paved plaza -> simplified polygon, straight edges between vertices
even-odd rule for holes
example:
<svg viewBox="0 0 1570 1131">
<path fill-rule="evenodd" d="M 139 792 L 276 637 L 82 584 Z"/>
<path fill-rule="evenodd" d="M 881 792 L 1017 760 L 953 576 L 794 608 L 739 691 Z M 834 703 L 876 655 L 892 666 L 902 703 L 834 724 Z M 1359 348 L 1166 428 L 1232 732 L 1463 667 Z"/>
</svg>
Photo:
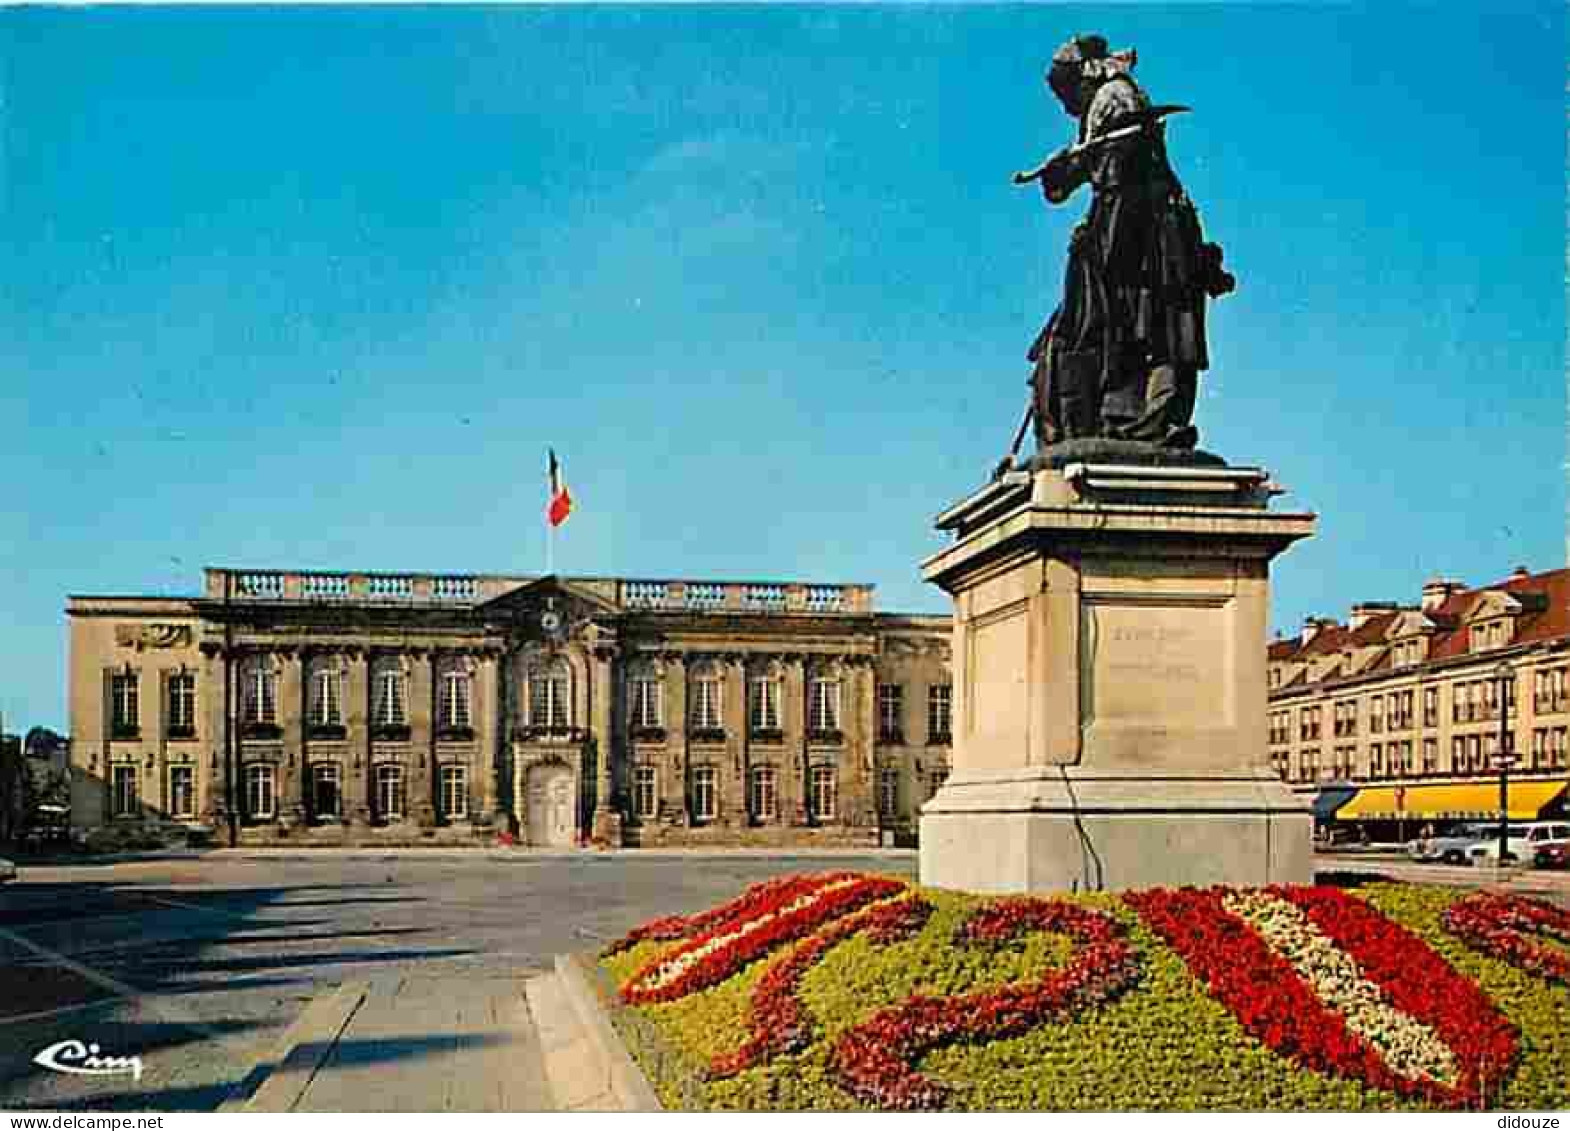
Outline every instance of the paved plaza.
<svg viewBox="0 0 1570 1131">
<path fill-rule="evenodd" d="M 768 876 L 793 871 L 851 868 L 915 877 L 915 853 L 887 852 L 867 855 L 419 853 L 216 853 L 199 858 L 172 857 L 24 868 L 22 879 L 0 891 L 0 1108 L 210 1110 L 250 1094 L 288 1049 L 283 1039 L 308 1008 L 329 1013 L 340 987 L 359 987 L 354 1007 L 330 1022 L 331 1054 L 291 1101 L 301 1110 L 528 1110 L 551 1106 L 540 1067 L 540 1044 L 522 987 L 561 954 L 591 950 L 651 917 L 705 908 Z M 142 1073 L 88 1076 L 49 1071 L 32 1062 L 40 1051 L 69 1039 L 99 1045 L 102 1056 L 139 1057 Z M 1479 883 L 1484 874 L 1381 860 L 1321 857 L 1321 870 L 1375 869 L 1429 882 Z M 1523 873 L 1510 888 L 1570 903 L 1570 874 Z"/>
<path fill-rule="evenodd" d="M 273 1057 L 280 1037 L 311 1000 L 348 981 L 370 985 L 351 1037 L 337 1049 L 344 1087 L 384 1068 L 385 1090 L 323 1086 L 310 1098 L 324 1109 L 495 1108 L 498 1098 L 401 1094 L 393 1085 L 420 1067 L 463 1051 L 474 1064 L 494 1064 L 471 1032 L 475 1009 L 504 1011 L 507 999 L 521 1004 L 523 980 L 549 970 L 554 955 L 589 950 L 652 917 L 711 906 L 755 881 L 784 872 L 845 867 L 915 875 L 915 855 L 905 852 L 860 856 L 683 855 L 361 852 L 275 855 L 240 854 L 23 869 L 22 880 L 0 889 L 0 1107 L 213 1110 Z M 103 1055 L 140 1056 L 143 1074 L 93 1077 L 51 1072 L 32 1063 L 39 1050 L 72 1039 L 99 1044 Z M 538 1106 L 539 1093 L 525 1090 L 508 1097 L 514 1107 Z M 505 1036 L 527 1060 L 527 1034 Z M 458 988 L 473 1009 L 451 1008 Z"/>
</svg>

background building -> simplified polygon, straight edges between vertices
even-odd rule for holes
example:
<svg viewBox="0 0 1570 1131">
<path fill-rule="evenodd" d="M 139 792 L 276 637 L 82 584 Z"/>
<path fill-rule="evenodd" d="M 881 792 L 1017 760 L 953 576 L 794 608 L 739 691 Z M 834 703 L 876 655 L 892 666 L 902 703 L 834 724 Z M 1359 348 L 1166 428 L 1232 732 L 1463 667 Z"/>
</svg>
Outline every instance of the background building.
<svg viewBox="0 0 1570 1131">
<path fill-rule="evenodd" d="M 877 614 L 870 585 L 209 570 L 199 597 L 72 596 L 68 601 L 73 824 L 107 840 L 140 839 L 185 830 L 246 841 L 365 842 L 451 841 L 508 832 L 531 844 L 870 843 L 913 835 L 917 811 L 946 775 L 950 737 L 949 618 Z"/>
<path fill-rule="evenodd" d="M 1269 755 L 1286 780 L 1315 796 L 1320 815 L 1384 825 L 1380 832 L 1414 835 L 1407 822 L 1494 817 L 1498 814 L 1500 741 L 1517 758 L 1510 770 L 1509 815 L 1519 819 L 1561 814 L 1570 777 L 1566 735 L 1570 727 L 1570 569 L 1534 574 L 1522 568 L 1497 584 L 1472 589 L 1457 581 L 1433 580 L 1424 586 L 1418 604 L 1370 603 L 1354 606 L 1347 624 L 1311 617 L 1298 638 L 1277 640 L 1268 649 Z"/>
</svg>

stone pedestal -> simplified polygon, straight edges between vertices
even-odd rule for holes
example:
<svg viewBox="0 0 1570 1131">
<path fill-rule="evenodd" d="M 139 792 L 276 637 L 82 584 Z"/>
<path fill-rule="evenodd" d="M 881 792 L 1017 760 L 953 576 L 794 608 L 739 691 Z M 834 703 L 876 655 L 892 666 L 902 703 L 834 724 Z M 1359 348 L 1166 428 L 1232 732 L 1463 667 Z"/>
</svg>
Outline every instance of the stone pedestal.
<svg viewBox="0 0 1570 1131">
<path fill-rule="evenodd" d="M 1311 880 L 1311 810 L 1278 780 L 1266 753 L 1266 664 L 1269 561 L 1293 542 L 1313 533 L 1314 515 L 1269 512 L 1274 488 L 1264 471 L 1248 468 L 1074 463 L 1008 475 L 939 516 L 938 528 L 954 532 L 955 544 L 923 562 L 924 576 L 953 595 L 954 744 L 950 777 L 921 811 L 920 880 L 926 885 L 983 892 L 1109 890 L 1176 885 L 1301 883 Z"/>
</svg>

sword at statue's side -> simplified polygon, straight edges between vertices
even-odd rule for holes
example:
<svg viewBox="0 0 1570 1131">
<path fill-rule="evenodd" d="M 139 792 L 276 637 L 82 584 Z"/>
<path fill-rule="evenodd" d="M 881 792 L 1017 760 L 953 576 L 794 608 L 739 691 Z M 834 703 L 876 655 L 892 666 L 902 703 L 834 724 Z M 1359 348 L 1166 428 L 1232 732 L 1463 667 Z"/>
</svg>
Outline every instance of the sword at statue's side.
<svg viewBox="0 0 1570 1131">
<path fill-rule="evenodd" d="M 1097 137 L 1070 147 L 1032 169 L 1014 173 L 1013 180 L 1014 185 L 1025 185 L 1041 178 L 1054 159 L 1065 160 L 1115 141 L 1134 136 L 1171 115 L 1190 112 L 1190 107 L 1178 105 L 1162 105 L 1152 107 L 1134 116 L 1136 120 L 1133 124 L 1114 129 Z"/>
</svg>

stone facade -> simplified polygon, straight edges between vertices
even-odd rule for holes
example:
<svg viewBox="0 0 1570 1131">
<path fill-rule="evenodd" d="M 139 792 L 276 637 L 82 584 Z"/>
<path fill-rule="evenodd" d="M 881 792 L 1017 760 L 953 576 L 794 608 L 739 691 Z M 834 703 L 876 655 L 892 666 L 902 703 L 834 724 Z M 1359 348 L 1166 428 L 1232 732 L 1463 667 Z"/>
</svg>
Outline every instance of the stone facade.
<svg viewBox="0 0 1570 1131">
<path fill-rule="evenodd" d="M 1329 783 L 1399 787 L 1468 783 L 1491 786 L 1499 780 L 1495 762 L 1503 720 L 1515 761 L 1510 771 L 1512 781 L 1570 784 L 1570 569 L 1534 574 L 1520 567 L 1507 579 L 1480 588 L 1438 578 L 1427 583 L 1416 603 L 1367 603 L 1354 606 L 1346 623 L 1311 617 L 1298 637 L 1276 640 L 1268 646 L 1268 749 L 1279 774 L 1301 792 L 1311 797 Z M 1509 716 L 1501 721 L 1501 687 Z M 1500 680 L 1500 664 L 1508 664 L 1508 679 Z"/>
<path fill-rule="evenodd" d="M 909 843 L 919 809 L 942 781 L 949 761 L 949 617 L 878 614 L 870 586 L 581 578 L 302 573 L 211 569 L 200 597 L 72 597 L 68 601 L 74 826 L 101 841 L 126 843 L 185 833 L 248 843 L 470 843 L 507 835 L 532 845 L 841 844 Z"/>
</svg>

